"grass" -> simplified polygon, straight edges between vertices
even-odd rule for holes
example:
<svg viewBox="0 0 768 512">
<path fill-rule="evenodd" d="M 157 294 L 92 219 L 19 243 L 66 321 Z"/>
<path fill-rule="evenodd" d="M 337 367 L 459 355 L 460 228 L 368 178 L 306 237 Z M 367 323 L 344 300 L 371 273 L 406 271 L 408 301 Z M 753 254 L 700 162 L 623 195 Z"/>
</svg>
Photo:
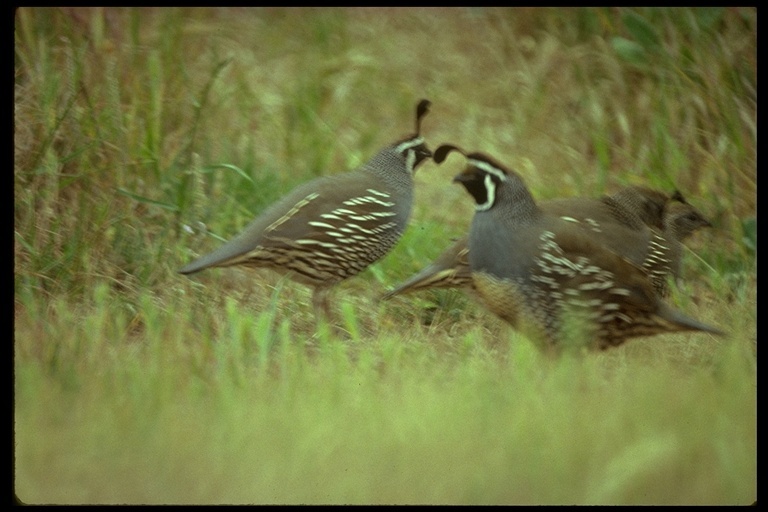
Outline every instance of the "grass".
<svg viewBox="0 0 768 512">
<path fill-rule="evenodd" d="M 16 11 L 14 134 L 14 342 L 15 496 L 24 503 L 387 503 L 516 504 L 751 504 L 756 493 L 756 9 L 486 9 L 214 9 L 22 8 Z M 492 154 L 521 172 L 535 196 L 597 195 L 631 183 L 679 190 L 716 225 L 687 241 L 683 286 L 669 300 L 689 315 L 727 330 L 727 338 L 680 334 L 636 340 L 609 352 L 550 361 L 476 303 L 455 291 L 424 292 L 379 303 L 379 294 L 425 265 L 466 228 L 473 210 L 465 193 L 450 182 L 457 164 L 425 164 L 416 176 L 416 201 L 409 231 L 387 257 L 333 292 L 340 332 L 315 329 L 308 290 L 268 272 L 216 269 L 188 279 L 174 270 L 229 237 L 288 189 L 315 176 L 348 170 L 412 129 L 412 108 L 422 96 L 434 102 L 422 129 L 432 148 L 446 141 Z"/>
<path fill-rule="evenodd" d="M 18 353 L 16 358 L 39 363 L 17 364 L 16 422 L 17 428 L 17 494 L 24 501 L 70 503 L 597 503 L 744 503 L 755 487 L 754 360 L 736 346 L 701 339 L 693 357 L 711 355 L 708 361 L 677 360 L 670 355 L 644 360 L 641 341 L 631 351 L 608 353 L 587 359 L 545 360 L 527 344 L 490 346 L 488 333 L 477 327 L 441 340 L 389 330 L 369 339 L 342 343 L 335 339 L 302 339 L 291 335 L 287 321 L 276 327 L 274 343 L 265 342 L 260 315 L 227 300 L 219 333 L 210 337 L 196 331 L 188 306 L 181 299 L 161 313 L 149 296 L 142 300 L 147 316 L 144 331 L 126 337 L 128 317 L 107 309 L 82 316 L 80 332 L 65 332 L 74 323 L 57 303 L 51 307 L 61 329 L 58 348 L 38 346 L 39 354 Z M 30 332 L 37 328 L 20 322 L 17 328 Z"/>
</svg>

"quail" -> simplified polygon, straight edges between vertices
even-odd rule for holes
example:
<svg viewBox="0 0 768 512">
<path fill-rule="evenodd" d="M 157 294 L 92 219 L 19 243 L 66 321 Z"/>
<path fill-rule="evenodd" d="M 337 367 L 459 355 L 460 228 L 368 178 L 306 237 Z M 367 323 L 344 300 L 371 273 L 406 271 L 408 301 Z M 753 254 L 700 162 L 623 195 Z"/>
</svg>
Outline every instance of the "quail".
<svg viewBox="0 0 768 512">
<path fill-rule="evenodd" d="M 413 197 L 413 175 L 419 165 L 432 156 L 421 134 L 421 121 L 432 103 L 422 99 L 416 106 L 416 132 L 378 151 L 368 162 L 349 172 L 317 178 L 299 186 L 265 210 L 232 240 L 180 269 L 180 274 L 191 274 L 210 267 L 240 266 L 255 268 L 269 268 L 312 288 L 312 301 L 317 319 L 330 317 L 329 292 L 332 286 L 359 273 L 386 254 L 401 237 L 410 215 Z"/>
<path fill-rule="evenodd" d="M 545 200 L 540 203 L 540 208 L 547 213 L 558 216 L 586 230 L 607 247 L 661 277 L 654 283 L 659 293 L 663 293 L 665 284 L 662 280 L 669 272 L 670 265 L 665 261 L 672 258 L 673 247 L 666 249 L 667 245 L 662 238 L 663 214 L 666 203 L 678 198 L 650 188 L 639 186 L 628 186 L 612 194 L 598 198 L 572 197 Z M 467 235 L 453 243 L 430 265 L 381 297 L 385 300 L 400 294 L 431 288 L 462 288 L 471 290 L 472 282 L 468 260 Z M 654 246 L 663 248 L 653 251 Z"/>
<path fill-rule="evenodd" d="M 664 215 L 664 235 L 670 243 L 669 257 L 672 278 L 677 282 L 682 276 L 682 269 L 683 241 L 700 229 L 712 226 L 711 222 L 706 219 L 701 212 L 686 201 L 678 191 L 673 196 L 674 200 L 669 202 L 665 208 Z"/>
<path fill-rule="evenodd" d="M 687 317 L 664 303 L 655 291 L 647 273 L 638 266 L 612 251 L 570 222 L 541 209 L 519 175 L 483 153 L 466 153 L 454 145 L 445 144 L 435 150 L 433 160 L 440 164 L 452 150 L 464 154 L 468 162 L 465 170 L 454 178 L 474 198 L 476 211 L 472 219 L 468 241 L 470 270 L 476 292 L 489 309 L 536 341 L 547 350 L 555 352 L 571 346 L 600 350 L 619 345 L 630 338 L 682 331 L 699 331 L 722 334 L 719 330 Z"/>
</svg>

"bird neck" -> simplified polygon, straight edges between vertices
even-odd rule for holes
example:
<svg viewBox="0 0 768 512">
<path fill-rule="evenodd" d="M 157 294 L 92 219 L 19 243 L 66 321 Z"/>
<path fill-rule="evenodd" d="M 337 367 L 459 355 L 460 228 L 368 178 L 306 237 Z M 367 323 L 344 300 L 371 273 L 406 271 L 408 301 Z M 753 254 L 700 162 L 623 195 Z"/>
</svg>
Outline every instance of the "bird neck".
<svg viewBox="0 0 768 512">
<path fill-rule="evenodd" d="M 496 192 L 497 196 L 492 211 L 509 219 L 514 219 L 517 221 L 522 221 L 533 219 L 538 215 L 539 209 L 532 195 L 521 179 L 515 175 L 509 175 L 507 181 L 503 182 Z"/>
<path fill-rule="evenodd" d="M 409 192 L 412 188 L 412 171 L 407 168 L 406 163 L 401 155 L 396 152 L 391 148 L 386 148 L 375 155 L 365 164 L 363 165 L 362 170 L 371 173 L 395 189 L 404 193 Z"/>
</svg>

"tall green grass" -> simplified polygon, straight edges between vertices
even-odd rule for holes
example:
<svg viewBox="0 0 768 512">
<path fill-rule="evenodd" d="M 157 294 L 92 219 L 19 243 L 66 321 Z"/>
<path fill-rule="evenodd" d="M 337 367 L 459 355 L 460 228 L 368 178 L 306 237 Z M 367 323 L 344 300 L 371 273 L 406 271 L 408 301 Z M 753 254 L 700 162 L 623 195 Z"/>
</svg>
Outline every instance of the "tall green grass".
<svg viewBox="0 0 768 512">
<path fill-rule="evenodd" d="M 521 339 L 509 347 L 478 326 L 442 339 L 390 329 L 366 340 L 294 337 L 285 321 L 270 332 L 259 325 L 270 316 L 227 301 L 219 319 L 195 318 L 181 298 L 161 308 L 147 295 L 142 298 L 143 329 L 131 333 L 129 315 L 109 307 L 110 297 L 100 297 L 104 307 L 72 319 L 63 303 L 51 305 L 56 346 L 24 344 L 17 355 L 16 424 L 17 494 L 23 501 L 67 503 L 455 503 L 748 503 L 755 493 L 755 362 L 739 345 L 698 339 L 697 356 L 710 355 L 704 362 L 615 351 L 585 359 L 546 360 Z M 215 328 L 215 333 L 199 331 L 196 321 Z M 38 328 L 24 320 L 17 327 L 28 332 Z M 681 339 L 663 343 L 690 345 L 693 340 Z"/>
<path fill-rule="evenodd" d="M 14 115 L 15 493 L 25 503 L 650 503 L 743 504 L 756 500 L 756 11 L 752 9 L 552 9 L 22 8 L 16 11 Z M 450 182 L 456 164 L 425 164 L 416 175 L 416 202 L 410 229 L 389 256 L 334 291 L 338 328 L 316 331 L 307 289 L 267 272 L 218 269 L 188 279 L 174 270 L 234 234 L 257 213 L 301 181 L 351 168 L 413 128 L 412 107 L 424 96 L 434 103 L 422 129 L 431 147 L 447 141 L 492 154 L 520 170 L 536 197 L 595 195 L 632 183 L 679 190 L 716 224 L 689 241 L 683 286 L 669 299 L 684 312 L 729 331 L 726 338 L 682 334 L 634 341 L 607 353 L 550 361 L 472 300 L 455 291 L 425 292 L 379 304 L 381 292 L 429 262 L 467 227 L 473 209 L 465 193 Z"/>
</svg>

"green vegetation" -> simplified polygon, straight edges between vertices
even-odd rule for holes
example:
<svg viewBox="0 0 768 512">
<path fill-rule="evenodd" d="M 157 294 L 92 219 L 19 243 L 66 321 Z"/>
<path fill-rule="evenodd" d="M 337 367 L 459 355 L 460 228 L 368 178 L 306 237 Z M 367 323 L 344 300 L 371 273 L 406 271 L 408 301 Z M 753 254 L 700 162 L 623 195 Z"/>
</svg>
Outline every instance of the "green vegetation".
<svg viewBox="0 0 768 512">
<path fill-rule="evenodd" d="M 15 15 L 14 257 L 15 494 L 24 503 L 268 503 L 751 504 L 756 495 L 756 9 L 546 9 L 286 9 L 20 8 Z M 679 190 L 717 226 L 688 240 L 683 281 L 670 300 L 687 314 L 728 331 L 725 339 L 693 334 L 642 338 L 605 353 L 549 359 L 459 291 L 434 291 L 378 302 L 379 294 L 422 267 L 467 228 L 472 202 L 451 180 L 461 162 L 427 163 L 418 171 L 413 221 L 396 250 L 364 273 L 336 288 L 334 296 L 340 329 L 316 332 L 308 289 L 266 271 L 210 270 L 187 279 L 174 270 L 236 233 L 258 212 L 298 183 L 359 165 L 384 145 L 411 131 L 413 105 L 422 97 L 434 102 L 422 129 L 432 148 L 446 141 L 489 153 L 519 170 L 537 198 L 600 194 L 630 183 Z"/>
</svg>

